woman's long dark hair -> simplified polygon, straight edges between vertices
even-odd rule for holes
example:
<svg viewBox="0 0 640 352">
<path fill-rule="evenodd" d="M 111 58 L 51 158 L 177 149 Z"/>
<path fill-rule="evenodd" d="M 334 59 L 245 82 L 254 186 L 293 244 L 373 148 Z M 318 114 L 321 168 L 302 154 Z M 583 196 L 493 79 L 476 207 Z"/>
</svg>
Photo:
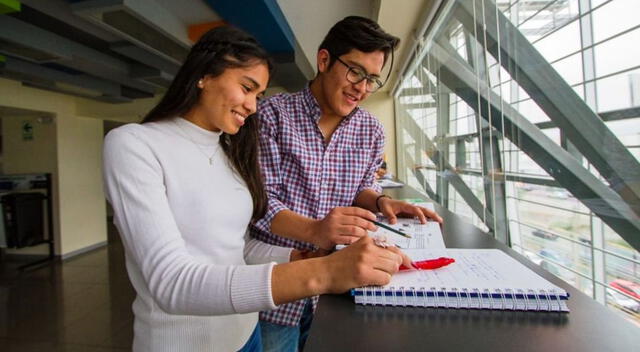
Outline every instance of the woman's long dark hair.
<svg viewBox="0 0 640 352">
<path fill-rule="evenodd" d="M 225 26 L 213 29 L 204 34 L 192 48 L 187 57 L 161 101 L 145 116 L 142 123 L 157 121 L 183 115 L 192 109 L 199 99 L 201 91 L 197 86 L 197 81 L 206 76 L 217 77 L 229 68 L 247 67 L 260 63 L 266 64 L 271 72 L 273 66 L 267 53 L 252 36 L 234 27 Z M 255 116 L 251 116 L 246 119 L 243 127 L 234 135 L 222 134 L 220 138 L 220 145 L 237 173 L 243 178 L 252 196 L 253 202 L 253 210 L 252 219 L 256 220 L 265 215 L 267 203 L 267 198 L 258 161 L 258 137 L 259 121 Z"/>
</svg>

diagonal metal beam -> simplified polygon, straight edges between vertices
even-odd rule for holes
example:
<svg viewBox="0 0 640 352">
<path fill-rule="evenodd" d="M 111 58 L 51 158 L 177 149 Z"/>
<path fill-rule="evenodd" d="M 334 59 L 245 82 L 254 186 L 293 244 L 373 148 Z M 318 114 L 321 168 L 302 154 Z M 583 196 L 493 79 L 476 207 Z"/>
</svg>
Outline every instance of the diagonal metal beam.
<svg viewBox="0 0 640 352">
<path fill-rule="evenodd" d="M 501 156 L 498 145 L 498 139 L 496 135 L 483 135 L 479 143 L 482 143 L 483 153 L 481 153 L 482 161 L 483 173 L 486 179 L 484 185 L 487 208 L 491 213 L 495 214 L 495 223 L 496 227 L 495 234 L 497 239 L 505 244 L 510 245 L 510 241 L 506 202 L 505 175 L 501 161 Z"/>
<path fill-rule="evenodd" d="M 640 164 L 635 158 L 592 109 L 587 105 L 513 24 L 496 7 L 493 1 L 482 1 L 484 23 L 479 23 L 473 17 L 475 1 L 461 1 L 455 6 L 454 15 L 470 33 L 486 33 L 486 48 L 502 65 L 518 83 L 549 117 L 560 127 L 567 137 L 608 182 L 611 188 L 627 202 L 636 215 L 640 215 Z"/>
<path fill-rule="evenodd" d="M 437 88 L 434 92 L 434 96 L 437 96 L 436 101 L 438 106 L 437 109 L 437 126 L 438 148 L 444 156 L 448 156 L 450 151 L 449 142 L 446 137 L 450 129 L 450 92 L 439 81 Z M 443 177 L 444 171 L 443 169 L 438 169 L 437 178 L 436 191 L 441 197 L 442 202 L 440 204 L 448 209 L 449 203 L 449 183 L 446 177 Z M 443 162 L 441 161 L 439 165 L 442 166 Z"/>
<path fill-rule="evenodd" d="M 486 86 L 485 82 L 478 82 L 476 75 L 451 46 L 444 48 L 438 43 L 434 43 L 429 55 L 435 60 L 441 63 L 439 76 L 442 81 L 495 128 L 501 132 L 542 167 L 550 175 L 579 199 L 633 247 L 640 250 L 640 220 L 626 202 L 615 192 L 582 166 L 573 156 L 556 144 L 539 129 L 499 96 Z M 488 119 L 489 115 L 502 116 L 504 119 Z M 475 90 L 480 85 L 479 92 Z"/>
<path fill-rule="evenodd" d="M 504 173 L 502 166 L 501 155 L 498 144 L 498 135 L 502 135 L 491 128 L 486 120 L 480 117 L 476 109 L 474 114 L 476 126 L 480 156 L 482 159 L 482 163 L 483 174 L 486 179 L 484 183 L 486 209 L 493 213 L 496 227 L 495 237 L 503 243 L 510 245 L 510 240 L 506 201 L 506 191 Z M 465 32 L 464 36 L 466 44 L 467 61 L 477 74 L 480 80 L 485 81 L 489 80 L 487 69 L 487 61 L 483 50 L 479 50 L 480 48 L 475 39 L 471 37 L 470 33 Z M 499 119 L 499 115 L 491 115 L 489 119 Z"/>
<path fill-rule="evenodd" d="M 494 229 L 493 216 L 484 206 L 458 174 L 456 170 L 448 161 L 448 156 L 443 154 L 409 114 L 405 111 L 403 116 L 404 120 L 405 130 L 416 142 L 421 150 L 424 150 L 426 154 L 439 169 L 441 169 L 447 180 L 461 196 L 474 213 L 480 218 L 491 231 Z"/>
<path fill-rule="evenodd" d="M 423 174 L 419 168 L 411 168 L 413 174 L 421 185 L 429 197 L 437 202 L 441 204 L 441 198 L 439 194 L 435 193 L 425 178 Z M 409 153 L 404 149 L 405 160 L 408 160 L 410 165 L 415 165 L 415 161 Z"/>
</svg>

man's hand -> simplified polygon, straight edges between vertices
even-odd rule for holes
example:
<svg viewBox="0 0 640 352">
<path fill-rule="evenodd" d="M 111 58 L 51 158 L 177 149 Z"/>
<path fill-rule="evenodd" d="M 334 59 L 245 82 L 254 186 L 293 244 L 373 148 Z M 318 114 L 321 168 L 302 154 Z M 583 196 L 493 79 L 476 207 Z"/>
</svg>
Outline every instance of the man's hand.
<svg viewBox="0 0 640 352">
<path fill-rule="evenodd" d="M 329 249 L 338 244 L 350 244 L 367 235 L 367 231 L 376 231 L 377 227 L 369 220 L 376 220 L 376 215 L 369 211 L 358 207 L 338 207 L 331 210 L 323 219 L 316 222 L 313 227 L 313 243 L 324 249 Z"/>
<path fill-rule="evenodd" d="M 443 220 L 436 212 L 426 208 L 413 205 L 406 202 L 385 197 L 383 197 L 378 200 L 380 210 L 385 217 L 387 217 L 390 224 L 396 224 L 398 216 L 403 217 L 418 217 L 421 223 L 426 223 L 428 219 L 436 221 L 442 224 Z"/>
</svg>

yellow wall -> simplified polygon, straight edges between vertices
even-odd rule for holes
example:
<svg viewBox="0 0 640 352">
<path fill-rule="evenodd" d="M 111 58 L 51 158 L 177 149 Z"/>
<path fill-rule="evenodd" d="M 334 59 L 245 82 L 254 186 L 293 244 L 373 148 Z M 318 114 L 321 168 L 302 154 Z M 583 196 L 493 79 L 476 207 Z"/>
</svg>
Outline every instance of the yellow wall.
<svg viewBox="0 0 640 352">
<path fill-rule="evenodd" d="M 56 139 L 56 133 L 55 122 L 45 123 L 45 124 L 38 122 L 38 118 L 44 115 L 35 114 L 9 114 L 2 114 L 3 172 L 8 174 L 23 173 L 39 173 L 44 172 L 55 173 L 56 169 L 56 151 L 55 147 Z M 33 128 L 33 140 L 23 140 L 21 129 L 24 122 L 29 122 Z"/>
<path fill-rule="evenodd" d="M 58 123 L 58 162 L 60 205 L 60 226 L 62 237 L 61 246 L 63 255 L 106 241 L 106 208 L 102 182 L 102 163 L 103 121 L 98 119 L 86 118 L 74 116 L 59 116 Z"/>
<path fill-rule="evenodd" d="M 102 131 L 103 121 L 76 115 L 76 98 L 69 96 L 26 87 L 15 81 L 0 79 L 0 106 L 21 109 L 47 112 L 55 116 L 55 122 L 50 125 L 39 126 L 35 124 L 34 139 L 35 143 L 31 149 L 20 147 L 19 143 L 6 149 L 3 158 L 5 173 L 14 172 L 49 171 L 40 169 L 37 165 L 50 169 L 53 174 L 54 190 L 54 210 L 56 249 L 56 254 L 64 255 L 106 242 L 106 214 L 101 177 L 101 165 Z M 9 121 L 8 129 L 3 129 L 3 137 L 11 141 L 15 138 L 10 115 L 2 119 Z M 35 148 L 48 156 L 33 154 Z M 46 130 L 41 139 L 37 136 Z"/>
<path fill-rule="evenodd" d="M 366 99 L 361 105 L 365 109 L 371 113 L 383 124 L 385 133 L 385 153 L 387 164 L 387 168 L 393 175 L 397 175 L 396 164 L 396 145 L 395 140 L 396 140 L 394 108 L 393 98 L 386 93 L 388 92 L 377 92 Z"/>
<path fill-rule="evenodd" d="M 401 42 L 395 53 L 396 54 L 394 66 L 388 83 L 383 87 L 383 91 L 373 95 L 369 100 L 375 97 L 376 101 L 372 102 L 381 113 L 374 113 L 384 124 L 387 137 L 387 162 L 393 173 L 397 176 L 396 144 L 395 139 L 396 136 L 394 118 L 395 113 L 394 110 L 393 98 L 387 95 L 393 88 L 414 43 L 418 31 L 423 24 L 422 19 L 431 9 L 436 4 L 436 0 L 380 0 L 379 7 L 379 11 L 377 20 L 381 27 L 390 33 L 401 38 Z M 386 92 L 383 98 L 381 95 Z"/>
<path fill-rule="evenodd" d="M 2 135 L 3 173 L 8 174 L 37 173 L 51 173 L 53 178 L 52 193 L 55 202 L 57 198 L 57 168 L 56 131 L 55 120 L 45 124 L 38 122 L 38 118 L 48 115 L 40 113 L 9 113 L 2 114 Z M 7 253 L 32 254 L 48 254 L 48 246 L 44 244 L 17 250 L 8 250 Z M 24 140 L 22 134 L 22 126 L 24 122 L 29 122 L 33 127 L 33 140 Z M 54 238 L 59 238 L 57 217 L 54 213 Z"/>
</svg>

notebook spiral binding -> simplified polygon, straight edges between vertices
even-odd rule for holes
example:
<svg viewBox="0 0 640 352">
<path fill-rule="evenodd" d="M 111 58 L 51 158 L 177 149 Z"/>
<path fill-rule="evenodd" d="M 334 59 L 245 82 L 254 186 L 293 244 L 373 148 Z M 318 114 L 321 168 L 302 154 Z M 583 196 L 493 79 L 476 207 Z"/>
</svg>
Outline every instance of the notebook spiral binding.
<svg viewBox="0 0 640 352">
<path fill-rule="evenodd" d="M 395 287 L 391 286 L 384 289 L 380 287 L 365 287 L 351 290 L 357 304 L 372 305 L 384 305 L 422 307 L 467 309 L 525 310 L 567 312 L 568 308 L 566 304 L 567 296 L 559 294 L 556 290 L 526 290 L 515 288 L 493 289 L 468 289 L 427 287 Z"/>
</svg>

